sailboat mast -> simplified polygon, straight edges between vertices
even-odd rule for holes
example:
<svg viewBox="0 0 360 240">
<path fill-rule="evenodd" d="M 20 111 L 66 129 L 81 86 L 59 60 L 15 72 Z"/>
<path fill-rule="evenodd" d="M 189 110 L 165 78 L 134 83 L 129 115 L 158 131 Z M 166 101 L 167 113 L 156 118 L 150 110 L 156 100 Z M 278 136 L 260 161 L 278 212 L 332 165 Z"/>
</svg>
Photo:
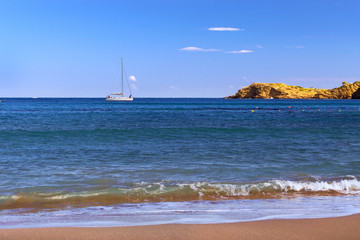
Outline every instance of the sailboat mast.
<svg viewBox="0 0 360 240">
<path fill-rule="evenodd" d="M 123 85 L 123 60 L 121 56 L 121 65 L 122 79 L 122 96 L 124 96 Z"/>
</svg>

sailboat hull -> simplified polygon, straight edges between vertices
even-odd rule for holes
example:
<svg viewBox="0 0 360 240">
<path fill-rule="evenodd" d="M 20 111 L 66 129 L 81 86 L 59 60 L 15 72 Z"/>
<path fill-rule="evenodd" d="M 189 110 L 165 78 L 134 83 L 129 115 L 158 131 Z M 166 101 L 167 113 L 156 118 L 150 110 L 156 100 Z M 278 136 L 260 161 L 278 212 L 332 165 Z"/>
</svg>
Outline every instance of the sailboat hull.
<svg viewBox="0 0 360 240">
<path fill-rule="evenodd" d="M 123 102 L 133 101 L 133 100 L 132 96 L 131 98 L 127 97 L 108 97 L 107 96 L 106 101 L 125 101 Z"/>
</svg>

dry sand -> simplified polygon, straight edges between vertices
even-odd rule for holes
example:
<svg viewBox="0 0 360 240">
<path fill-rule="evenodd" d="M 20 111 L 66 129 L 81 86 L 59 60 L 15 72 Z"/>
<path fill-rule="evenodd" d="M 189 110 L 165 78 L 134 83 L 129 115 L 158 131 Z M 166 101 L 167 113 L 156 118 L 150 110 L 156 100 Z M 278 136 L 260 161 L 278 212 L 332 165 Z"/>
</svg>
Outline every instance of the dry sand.
<svg viewBox="0 0 360 240">
<path fill-rule="evenodd" d="M 122 239 L 131 240 L 152 239 L 156 240 L 167 239 L 171 240 L 182 239 L 206 240 L 217 239 L 259 239 L 263 240 L 284 239 L 341 239 L 348 240 L 355 239 L 360 240 L 360 214 L 350 216 L 334 218 L 314 219 L 280 220 L 271 220 L 224 224 L 200 224 L 196 225 L 182 224 L 157 225 L 151 226 L 121 227 L 95 228 L 42 228 L 20 229 L 0 229 L 0 240 L 27 240 L 31 239 L 38 240 L 65 240 L 91 240 L 95 239 L 108 240 L 118 240 Z"/>
</svg>

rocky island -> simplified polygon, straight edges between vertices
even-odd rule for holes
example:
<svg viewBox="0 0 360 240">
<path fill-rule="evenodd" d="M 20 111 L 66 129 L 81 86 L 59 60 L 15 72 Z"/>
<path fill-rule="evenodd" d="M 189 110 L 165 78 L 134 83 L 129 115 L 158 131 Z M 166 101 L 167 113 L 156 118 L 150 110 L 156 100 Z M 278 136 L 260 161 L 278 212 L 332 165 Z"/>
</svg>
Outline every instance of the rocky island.
<svg viewBox="0 0 360 240">
<path fill-rule="evenodd" d="M 283 83 L 254 83 L 247 87 L 242 88 L 234 95 L 229 96 L 224 98 L 231 99 L 239 99 L 243 98 L 248 99 L 310 99 L 360 99 L 360 81 L 352 83 L 343 82 L 342 86 L 335 88 L 331 89 L 327 89 L 305 88 L 298 86 L 287 85 Z"/>
</svg>

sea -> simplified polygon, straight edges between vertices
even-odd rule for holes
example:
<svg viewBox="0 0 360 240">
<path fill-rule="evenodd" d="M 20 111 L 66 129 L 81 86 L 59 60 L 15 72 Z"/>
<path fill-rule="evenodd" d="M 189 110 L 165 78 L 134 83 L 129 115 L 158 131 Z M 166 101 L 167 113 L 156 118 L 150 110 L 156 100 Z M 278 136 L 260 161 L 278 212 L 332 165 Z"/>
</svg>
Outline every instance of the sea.
<svg viewBox="0 0 360 240">
<path fill-rule="evenodd" d="M 165 224 L 220 223 L 275 219 L 334 217 L 360 213 L 360 100 L 307 100 L 191 98 L 135 98 L 133 102 L 108 102 L 101 98 L 0 98 L 0 228 L 57 227 L 77 226 L 82 227 L 99 227 Z"/>
</svg>

